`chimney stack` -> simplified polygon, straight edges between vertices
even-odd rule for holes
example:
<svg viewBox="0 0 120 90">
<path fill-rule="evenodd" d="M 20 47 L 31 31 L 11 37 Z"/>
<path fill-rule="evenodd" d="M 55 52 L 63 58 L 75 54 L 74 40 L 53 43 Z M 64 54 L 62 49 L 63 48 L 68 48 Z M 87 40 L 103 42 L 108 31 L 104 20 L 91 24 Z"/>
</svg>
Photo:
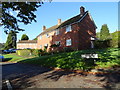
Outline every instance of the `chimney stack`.
<svg viewBox="0 0 120 90">
<path fill-rule="evenodd" d="M 58 25 L 62 24 L 61 23 L 61 19 L 58 19 Z"/>
<path fill-rule="evenodd" d="M 46 30 L 46 26 L 43 26 L 42 30 L 44 30 L 42 31 Z"/>
<path fill-rule="evenodd" d="M 80 13 L 82 16 L 85 12 L 85 9 L 82 5 L 80 8 Z"/>
</svg>

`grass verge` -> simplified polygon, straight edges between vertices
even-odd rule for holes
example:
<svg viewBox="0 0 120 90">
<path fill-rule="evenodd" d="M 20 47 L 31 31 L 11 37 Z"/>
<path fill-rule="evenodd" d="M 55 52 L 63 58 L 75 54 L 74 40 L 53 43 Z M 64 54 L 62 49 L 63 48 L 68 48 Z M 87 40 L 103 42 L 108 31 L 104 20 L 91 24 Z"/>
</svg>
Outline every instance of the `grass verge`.
<svg viewBox="0 0 120 90">
<path fill-rule="evenodd" d="M 120 54 L 120 49 L 118 48 L 109 48 L 107 49 L 101 49 L 85 50 L 75 51 L 73 52 L 63 53 L 51 55 L 45 56 L 37 57 L 26 59 L 19 61 L 21 63 L 27 63 L 32 64 L 45 66 L 52 67 L 56 67 L 66 69 L 72 69 L 79 70 L 77 69 L 86 70 L 93 68 L 108 68 L 116 65 L 119 66 L 120 66 L 120 58 L 118 54 L 119 52 Z M 85 59 L 81 58 L 81 54 L 85 54 L 88 53 L 94 53 L 98 54 L 99 58 L 97 59 L 96 60 L 96 66 L 93 65 L 93 59 Z"/>
</svg>

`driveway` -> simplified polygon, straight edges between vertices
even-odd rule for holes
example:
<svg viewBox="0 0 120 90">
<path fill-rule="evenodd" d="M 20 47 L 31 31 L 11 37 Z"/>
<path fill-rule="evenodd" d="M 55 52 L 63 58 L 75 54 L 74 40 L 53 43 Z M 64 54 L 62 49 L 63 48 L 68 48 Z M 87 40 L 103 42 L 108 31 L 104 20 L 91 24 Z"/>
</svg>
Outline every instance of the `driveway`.
<svg viewBox="0 0 120 90">
<path fill-rule="evenodd" d="M 2 71 L 3 80 L 8 79 L 9 79 L 14 89 L 15 88 L 25 89 L 28 88 L 108 88 L 106 89 L 115 88 L 120 88 L 120 74 L 118 72 L 114 72 L 110 74 L 102 75 L 98 74 L 98 75 L 85 74 L 81 73 L 81 74 L 59 70 L 54 70 L 47 68 L 33 65 L 25 64 L 16 63 L 12 64 L 12 63 L 10 64 L 4 64 L 2 68 L 3 72 Z"/>
</svg>

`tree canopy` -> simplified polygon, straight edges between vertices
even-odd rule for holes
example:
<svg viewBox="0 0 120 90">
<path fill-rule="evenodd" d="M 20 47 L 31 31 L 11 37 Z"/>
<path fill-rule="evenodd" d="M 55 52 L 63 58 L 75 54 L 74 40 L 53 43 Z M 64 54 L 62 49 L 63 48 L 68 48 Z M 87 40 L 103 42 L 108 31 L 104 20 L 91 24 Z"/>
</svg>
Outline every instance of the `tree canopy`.
<svg viewBox="0 0 120 90">
<path fill-rule="evenodd" d="M 36 9 L 42 5 L 40 4 L 44 4 L 43 3 L 42 1 L 38 2 L 26 2 L 28 3 L 24 2 L 2 2 L 2 19 L 1 17 L 2 21 L 2 25 L 4 26 L 4 30 L 7 34 L 10 30 L 19 31 L 23 31 L 25 30 L 19 27 L 19 23 L 22 23 L 26 25 L 29 24 L 31 24 L 32 21 L 36 22 L 36 15 L 33 13 L 38 10 Z M 17 12 L 16 15 L 16 16 L 11 14 L 11 12 Z"/>
<path fill-rule="evenodd" d="M 14 31 L 10 31 L 7 38 L 7 41 L 6 41 L 4 49 L 16 48 L 16 39 L 17 41 L 16 32 Z"/>
<path fill-rule="evenodd" d="M 23 34 L 21 38 L 21 40 L 29 40 L 29 37 L 25 34 Z"/>
<path fill-rule="evenodd" d="M 107 24 L 103 24 L 105 25 L 102 25 L 100 33 L 100 38 L 101 40 L 105 40 L 110 38 L 110 35 L 109 30 Z"/>
<path fill-rule="evenodd" d="M 112 35 L 112 47 L 120 47 L 120 31 L 116 31 L 110 35 Z"/>
</svg>

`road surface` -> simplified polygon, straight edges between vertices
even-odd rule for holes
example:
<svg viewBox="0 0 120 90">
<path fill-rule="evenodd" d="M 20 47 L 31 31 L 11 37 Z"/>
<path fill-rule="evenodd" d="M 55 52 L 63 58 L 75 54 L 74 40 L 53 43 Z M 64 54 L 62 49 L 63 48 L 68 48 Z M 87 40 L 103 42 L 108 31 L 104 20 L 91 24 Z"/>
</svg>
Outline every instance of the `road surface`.
<svg viewBox="0 0 120 90">
<path fill-rule="evenodd" d="M 11 84 L 12 84 L 13 88 L 18 88 L 22 89 L 31 88 L 110 88 L 115 87 L 119 88 L 120 86 L 120 74 L 116 73 L 112 73 L 108 75 L 101 75 L 79 74 L 71 72 L 64 71 L 60 70 L 53 70 L 48 68 L 32 65 L 27 64 L 13 63 L 7 63 L 2 65 L 2 78 L 3 80 L 7 79 L 10 80 Z"/>
</svg>

